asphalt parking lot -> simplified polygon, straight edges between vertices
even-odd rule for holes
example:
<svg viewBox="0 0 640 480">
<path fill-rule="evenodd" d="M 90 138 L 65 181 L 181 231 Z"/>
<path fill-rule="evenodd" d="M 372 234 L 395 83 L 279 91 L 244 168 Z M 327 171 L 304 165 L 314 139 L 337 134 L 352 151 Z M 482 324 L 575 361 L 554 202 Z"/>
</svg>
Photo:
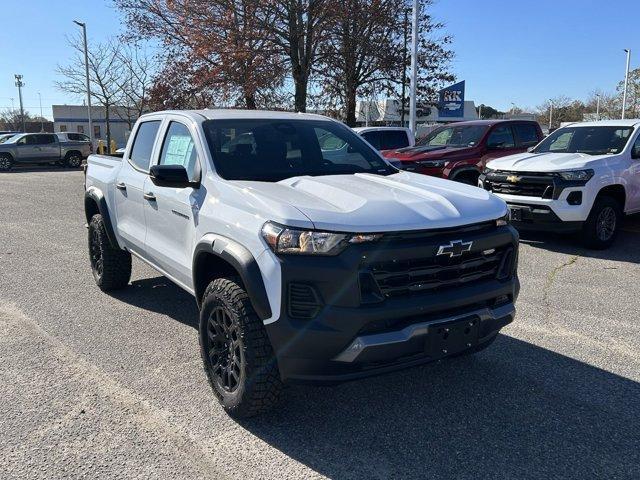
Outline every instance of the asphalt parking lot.
<svg viewBox="0 0 640 480">
<path fill-rule="evenodd" d="M 563 237 L 533 236 L 523 240 L 520 258 L 521 291 L 516 322 L 505 329 L 493 347 L 481 354 L 333 387 L 290 387 L 281 406 L 271 414 L 240 423 L 231 420 L 217 404 L 204 376 L 198 351 L 196 301 L 135 259 L 132 286 L 111 296 L 101 293 L 93 282 L 88 261 L 84 224 L 82 172 L 35 168 L 0 175 L 0 478 L 368 478 L 577 478 L 640 479 L 640 218 L 629 219 L 615 248 L 602 252 L 587 251 Z"/>
</svg>

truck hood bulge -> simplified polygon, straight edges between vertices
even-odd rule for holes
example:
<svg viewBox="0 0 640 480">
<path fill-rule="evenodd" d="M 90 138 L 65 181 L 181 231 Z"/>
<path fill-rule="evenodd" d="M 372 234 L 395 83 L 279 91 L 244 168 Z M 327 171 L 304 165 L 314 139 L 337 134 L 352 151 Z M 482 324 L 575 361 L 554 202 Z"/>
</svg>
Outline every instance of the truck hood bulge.
<svg viewBox="0 0 640 480">
<path fill-rule="evenodd" d="M 615 155 L 590 155 L 579 153 L 523 153 L 497 159 L 487 163 L 487 168 L 497 170 L 531 172 L 548 172 L 589 168 L 600 162 L 613 160 L 617 158 Z"/>
<path fill-rule="evenodd" d="M 377 232 L 447 228 L 494 220 L 506 214 L 507 210 L 506 204 L 499 198 L 479 188 L 432 177 L 405 172 L 383 176 L 369 174 L 339 175 L 312 177 L 294 177 L 275 183 L 248 181 L 233 182 L 239 187 L 249 189 L 254 195 L 267 197 L 271 200 L 294 206 L 311 221 L 316 229 L 349 232 Z"/>
</svg>

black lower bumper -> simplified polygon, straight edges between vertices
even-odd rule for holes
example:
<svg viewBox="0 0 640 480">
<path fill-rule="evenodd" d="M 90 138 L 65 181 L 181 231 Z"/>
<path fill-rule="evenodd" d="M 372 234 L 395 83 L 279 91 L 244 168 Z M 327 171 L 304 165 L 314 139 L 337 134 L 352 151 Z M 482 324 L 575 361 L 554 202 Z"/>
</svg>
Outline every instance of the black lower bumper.
<svg viewBox="0 0 640 480">
<path fill-rule="evenodd" d="M 473 241 L 473 248 L 484 252 L 507 246 L 515 251 L 511 275 L 507 278 L 485 278 L 481 281 L 470 281 L 454 288 L 436 289 L 403 296 L 379 298 L 370 293 L 367 277 L 363 275 L 372 259 L 401 259 L 408 255 L 434 255 L 443 238 L 418 238 L 387 245 L 379 245 L 376 252 L 365 246 L 355 247 L 337 257 L 312 258 L 306 257 L 282 259 L 283 298 L 280 319 L 265 326 L 276 354 L 281 375 L 285 381 L 330 382 L 351 380 L 440 359 L 472 349 L 494 337 L 500 329 L 512 321 L 515 314 L 514 304 L 520 287 L 516 272 L 517 234 L 514 229 L 507 227 L 499 232 L 456 235 L 466 241 Z M 320 304 L 316 309 L 289 308 L 292 299 L 298 302 L 305 289 L 295 289 L 291 295 L 288 284 L 312 286 L 314 294 L 306 296 L 308 300 L 318 299 Z M 299 318 L 301 312 L 309 314 L 309 318 Z"/>
<path fill-rule="evenodd" d="M 583 227 L 583 222 L 570 222 L 562 221 L 553 211 L 550 207 L 542 205 L 528 205 L 522 204 L 508 203 L 511 213 L 511 222 L 518 230 L 525 231 L 557 232 L 560 233 L 570 233 L 579 231 Z"/>
</svg>

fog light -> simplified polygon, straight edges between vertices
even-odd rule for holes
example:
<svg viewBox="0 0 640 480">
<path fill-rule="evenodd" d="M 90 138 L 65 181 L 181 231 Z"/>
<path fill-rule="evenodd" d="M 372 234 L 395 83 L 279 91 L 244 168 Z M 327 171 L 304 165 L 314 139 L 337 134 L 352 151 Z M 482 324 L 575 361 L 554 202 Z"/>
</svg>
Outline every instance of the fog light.
<svg viewBox="0 0 640 480">
<path fill-rule="evenodd" d="M 569 194 L 567 198 L 567 203 L 570 205 L 581 205 L 582 203 L 582 192 L 580 191 L 574 191 Z"/>
</svg>

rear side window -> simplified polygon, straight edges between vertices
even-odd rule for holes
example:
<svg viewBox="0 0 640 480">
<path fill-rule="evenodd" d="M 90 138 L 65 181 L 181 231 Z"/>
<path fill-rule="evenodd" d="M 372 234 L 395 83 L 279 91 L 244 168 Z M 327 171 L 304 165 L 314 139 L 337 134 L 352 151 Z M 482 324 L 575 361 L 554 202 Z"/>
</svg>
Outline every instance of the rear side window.
<svg viewBox="0 0 640 480">
<path fill-rule="evenodd" d="M 382 150 L 389 150 L 403 148 L 409 146 L 409 142 L 407 134 L 405 131 L 397 130 L 391 130 L 389 131 L 383 131 L 383 135 Z"/>
<path fill-rule="evenodd" d="M 515 143 L 511 127 L 507 125 L 497 126 L 490 134 L 487 141 L 487 146 L 491 148 L 504 149 L 515 148 Z"/>
<path fill-rule="evenodd" d="M 514 128 L 515 128 L 516 134 L 518 138 L 518 142 L 520 146 L 527 147 L 535 145 L 539 142 L 538 133 L 537 129 L 534 125 L 530 124 L 516 124 Z"/>
<path fill-rule="evenodd" d="M 144 171 L 148 171 L 155 139 L 161 122 L 159 121 L 149 121 L 141 123 L 137 131 L 131 151 L 130 158 L 131 163 L 137 168 Z"/>
<path fill-rule="evenodd" d="M 369 132 L 362 133 L 362 137 L 376 149 L 381 151 L 382 147 L 382 131 L 371 131 Z"/>
</svg>

